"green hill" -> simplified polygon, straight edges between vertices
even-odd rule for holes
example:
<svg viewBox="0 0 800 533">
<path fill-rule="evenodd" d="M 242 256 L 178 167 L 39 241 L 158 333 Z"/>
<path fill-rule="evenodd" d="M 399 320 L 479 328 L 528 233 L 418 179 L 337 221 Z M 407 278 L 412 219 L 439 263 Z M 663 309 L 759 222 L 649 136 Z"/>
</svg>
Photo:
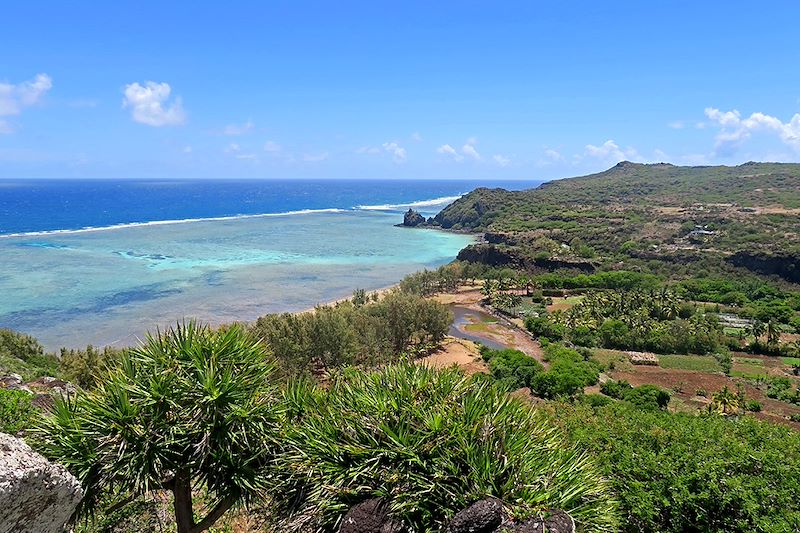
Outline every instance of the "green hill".
<svg viewBox="0 0 800 533">
<path fill-rule="evenodd" d="M 549 182 L 537 188 L 523 191 L 479 188 L 446 207 L 431 223 L 449 229 L 486 232 L 487 243 L 474 245 L 461 253 L 461 258 L 497 264 L 510 263 L 528 268 L 571 265 L 588 271 L 610 263 L 645 268 L 648 261 L 720 264 L 744 267 L 762 274 L 775 274 L 793 282 L 800 282 L 800 238 L 797 231 L 800 214 L 800 164 L 768 163 L 747 163 L 737 166 L 680 167 L 669 164 L 639 164 L 624 161 L 601 173 Z"/>
</svg>

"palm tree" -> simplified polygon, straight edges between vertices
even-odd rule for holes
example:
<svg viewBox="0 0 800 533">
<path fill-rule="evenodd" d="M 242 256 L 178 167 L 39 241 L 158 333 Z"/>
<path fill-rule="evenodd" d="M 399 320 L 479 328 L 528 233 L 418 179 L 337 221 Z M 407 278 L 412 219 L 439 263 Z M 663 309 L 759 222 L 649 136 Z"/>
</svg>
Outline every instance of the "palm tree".
<svg viewBox="0 0 800 533">
<path fill-rule="evenodd" d="M 751 332 L 754 337 L 757 340 L 766 333 L 766 324 L 759 320 L 755 320 L 751 325 Z"/>
<path fill-rule="evenodd" d="M 773 347 L 777 346 L 780 339 L 781 333 L 780 327 L 778 323 L 774 319 L 770 319 L 766 326 L 767 343 Z"/>
<path fill-rule="evenodd" d="M 742 406 L 739 396 L 729 389 L 727 385 L 712 396 L 712 400 L 708 407 L 710 412 L 716 412 L 726 416 L 738 414 L 741 410 Z"/>
</svg>

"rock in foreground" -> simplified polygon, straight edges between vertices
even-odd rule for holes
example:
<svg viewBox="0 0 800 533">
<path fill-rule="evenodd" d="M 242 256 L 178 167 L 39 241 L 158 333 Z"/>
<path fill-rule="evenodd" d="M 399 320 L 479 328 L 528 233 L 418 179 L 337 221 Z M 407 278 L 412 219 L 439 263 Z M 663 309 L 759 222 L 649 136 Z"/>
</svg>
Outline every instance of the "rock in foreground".
<svg viewBox="0 0 800 533">
<path fill-rule="evenodd" d="M 56 533 L 61 532 L 83 495 L 79 482 L 61 466 L 51 463 L 34 451 L 22 440 L 0 432 L 0 533 Z"/>
</svg>

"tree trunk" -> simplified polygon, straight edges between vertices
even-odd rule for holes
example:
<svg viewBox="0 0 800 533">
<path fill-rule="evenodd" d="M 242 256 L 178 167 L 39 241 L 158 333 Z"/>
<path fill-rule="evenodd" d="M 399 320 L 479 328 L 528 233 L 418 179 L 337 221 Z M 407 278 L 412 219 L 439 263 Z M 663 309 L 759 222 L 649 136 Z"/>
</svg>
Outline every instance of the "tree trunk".
<svg viewBox="0 0 800 533">
<path fill-rule="evenodd" d="M 173 492 L 174 500 L 174 509 L 177 528 L 177 533 L 191 533 L 194 528 L 194 522 L 191 489 L 191 482 L 187 473 L 182 471 L 178 471 L 175 476 Z"/>
</svg>

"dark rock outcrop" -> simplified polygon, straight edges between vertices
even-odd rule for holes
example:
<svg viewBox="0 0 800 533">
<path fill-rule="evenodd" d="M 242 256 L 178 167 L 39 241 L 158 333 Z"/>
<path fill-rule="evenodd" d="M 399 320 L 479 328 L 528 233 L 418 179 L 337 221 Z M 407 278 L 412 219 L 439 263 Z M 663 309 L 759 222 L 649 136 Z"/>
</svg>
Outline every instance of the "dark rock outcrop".
<svg viewBox="0 0 800 533">
<path fill-rule="evenodd" d="M 501 502 L 495 499 L 487 499 L 478 501 L 456 514 L 453 518 L 444 533 L 492 533 L 496 531 L 507 518 Z"/>
<path fill-rule="evenodd" d="M 550 258 L 538 258 L 534 259 L 524 256 L 521 251 L 510 246 L 485 243 L 478 243 L 466 247 L 459 252 L 457 259 L 461 261 L 480 263 L 496 267 L 518 268 L 533 272 L 538 271 L 551 271 L 559 269 L 570 269 L 588 273 L 594 272 L 596 268 L 592 261 L 566 260 Z"/>
<path fill-rule="evenodd" d="M 744 268 L 763 275 L 776 275 L 788 281 L 795 283 L 800 283 L 800 257 L 796 255 L 784 254 L 775 254 L 744 251 L 740 251 L 726 258 L 728 262 L 735 266 Z"/>
<path fill-rule="evenodd" d="M 532 518 L 509 528 L 504 528 L 497 531 L 504 533 L 575 533 L 576 527 L 574 520 L 566 513 L 562 511 L 553 511 L 547 517 L 541 518 Z"/>
<path fill-rule="evenodd" d="M 405 213 L 403 222 L 403 226 L 410 227 L 415 227 L 426 224 L 426 220 L 419 212 L 412 210 L 414 209 L 409 208 L 409 210 Z"/>
<path fill-rule="evenodd" d="M 342 533 L 402 533 L 406 531 L 402 524 L 388 515 L 388 507 L 382 499 L 378 498 L 373 498 L 360 503 L 352 507 L 345 516 L 342 521 L 339 532 Z"/>
</svg>

